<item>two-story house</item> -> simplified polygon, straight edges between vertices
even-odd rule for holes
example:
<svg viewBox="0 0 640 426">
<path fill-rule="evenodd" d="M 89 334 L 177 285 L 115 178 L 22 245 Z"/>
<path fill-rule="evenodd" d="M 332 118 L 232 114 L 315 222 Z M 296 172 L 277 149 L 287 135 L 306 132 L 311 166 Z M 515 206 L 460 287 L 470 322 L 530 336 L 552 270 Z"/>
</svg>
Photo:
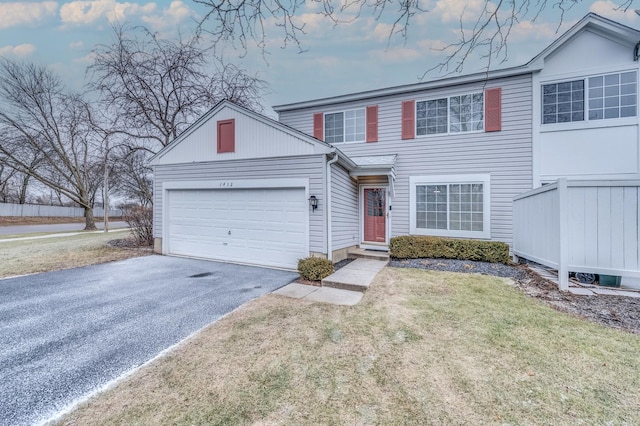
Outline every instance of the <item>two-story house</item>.
<svg viewBox="0 0 640 426">
<path fill-rule="evenodd" d="M 276 106 L 278 122 L 225 101 L 213 108 L 152 159 L 155 176 L 154 232 L 157 252 L 294 269 L 297 259 L 313 254 L 341 260 L 352 246 L 386 250 L 391 236 L 413 234 L 513 241 L 512 205 L 514 196 L 561 177 L 640 179 L 639 118 L 637 108 L 639 31 L 590 13 L 531 61 L 523 66 Z"/>
</svg>

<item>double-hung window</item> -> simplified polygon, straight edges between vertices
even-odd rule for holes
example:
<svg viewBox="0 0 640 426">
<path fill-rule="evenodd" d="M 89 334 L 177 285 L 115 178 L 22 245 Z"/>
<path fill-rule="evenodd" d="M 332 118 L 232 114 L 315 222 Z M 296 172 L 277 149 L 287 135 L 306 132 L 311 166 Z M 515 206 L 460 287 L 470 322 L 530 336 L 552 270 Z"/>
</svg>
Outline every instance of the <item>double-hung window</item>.
<svg viewBox="0 0 640 426">
<path fill-rule="evenodd" d="M 637 71 L 626 72 L 597 75 L 586 78 L 547 84 L 542 85 L 542 124 L 548 124 L 632 117 L 637 116 Z"/>
<path fill-rule="evenodd" d="M 366 128 L 365 115 L 365 108 L 351 110 L 324 114 L 324 140 L 328 143 L 355 142 L 360 142 L 365 140 L 365 132 Z"/>
<path fill-rule="evenodd" d="M 490 238 L 489 221 L 490 217 L 489 204 L 489 175 L 457 175 L 455 176 L 415 176 L 410 178 L 411 234 L 485 238 Z"/>
<path fill-rule="evenodd" d="M 427 135 L 453 133 L 480 131 L 484 130 L 484 94 L 481 92 L 430 100 L 416 102 L 416 135 Z"/>
</svg>

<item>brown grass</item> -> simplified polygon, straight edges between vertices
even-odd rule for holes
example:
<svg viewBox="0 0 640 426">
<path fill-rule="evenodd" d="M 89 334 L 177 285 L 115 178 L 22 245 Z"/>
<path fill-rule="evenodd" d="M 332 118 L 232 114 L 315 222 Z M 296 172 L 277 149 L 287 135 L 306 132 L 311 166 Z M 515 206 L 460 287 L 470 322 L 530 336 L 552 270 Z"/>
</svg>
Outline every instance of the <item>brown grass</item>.
<svg viewBox="0 0 640 426">
<path fill-rule="evenodd" d="M 382 271 L 360 304 L 352 307 L 308 303 L 271 295 L 258 299 L 207 328 L 175 350 L 84 405 L 61 421 L 65 425 L 205 424 L 209 425 L 342 424 L 631 424 L 640 424 L 640 337 L 600 326 L 556 311 L 523 295 L 505 280 L 486 276 L 388 268 Z"/>
<path fill-rule="evenodd" d="M 116 232 L 114 233 L 89 233 L 68 237 L 60 237 L 4 242 L 0 241 L 0 278 L 19 275 L 91 265 L 129 258 L 149 254 L 149 251 L 117 248 L 108 246 L 107 241 L 124 238 L 129 234 L 125 232 Z"/>
</svg>

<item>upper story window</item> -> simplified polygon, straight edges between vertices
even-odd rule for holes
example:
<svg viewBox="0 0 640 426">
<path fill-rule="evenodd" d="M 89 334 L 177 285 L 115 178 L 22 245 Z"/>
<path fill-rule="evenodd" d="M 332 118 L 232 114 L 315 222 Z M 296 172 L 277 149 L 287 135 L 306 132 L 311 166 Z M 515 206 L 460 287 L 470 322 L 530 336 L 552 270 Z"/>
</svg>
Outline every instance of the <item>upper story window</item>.
<svg viewBox="0 0 640 426">
<path fill-rule="evenodd" d="M 637 82 L 636 71 L 631 72 L 617 73 L 591 77 L 588 79 L 589 91 L 589 120 L 594 120 L 625 117 L 635 117 L 637 104 Z"/>
<path fill-rule="evenodd" d="M 482 131 L 484 128 L 484 96 L 482 92 L 432 100 L 416 102 L 416 135 L 426 135 L 446 133 L 453 133 L 477 131 Z"/>
<path fill-rule="evenodd" d="M 637 71 L 619 73 L 613 73 L 589 77 L 584 79 L 542 85 L 542 104 L 543 110 L 542 123 L 546 124 L 628 117 L 635 117 L 637 113 Z M 585 118 L 585 111 L 589 112 Z"/>
<path fill-rule="evenodd" d="M 366 126 L 365 115 L 365 108 L 332 113 L 324 113 L 324 140 L 329 143 L 352 142 L 360 142 L 365 140 L 365 130 Z"/>
</svg>

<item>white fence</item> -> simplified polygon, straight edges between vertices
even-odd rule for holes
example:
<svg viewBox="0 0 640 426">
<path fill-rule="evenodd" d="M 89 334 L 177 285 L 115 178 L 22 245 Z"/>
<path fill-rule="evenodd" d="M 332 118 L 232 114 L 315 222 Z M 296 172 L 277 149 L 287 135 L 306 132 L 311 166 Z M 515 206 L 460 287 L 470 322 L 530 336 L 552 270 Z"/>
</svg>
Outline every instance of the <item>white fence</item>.
<svg viewBox="0 0 640 426">
<path fill-rule="evenodd" d="M 20 204 L 0 203 L 0 216 L 34 217 L 84 217 L 84 209 L 79 207 L 68 207 L 25 204 Z M 122 215 L 122 211 L 118 209 L 109 209 L 109 216 L 114 217 Z M 102 217 L 104 213 L 104 208 L 94 208 L 93 211 L 95 217 Z"/>
<path fill-rule="evenodd" d="M 640 278 L 640 181 L 569 181 L 561 179 L 555 183 L 541 187 L 515 197 L 513 208 L 514 240 L 513 249 L 514 254 L 558 270 L 561 290 L 568 289 L 568 271 Z"/>
</svg>

